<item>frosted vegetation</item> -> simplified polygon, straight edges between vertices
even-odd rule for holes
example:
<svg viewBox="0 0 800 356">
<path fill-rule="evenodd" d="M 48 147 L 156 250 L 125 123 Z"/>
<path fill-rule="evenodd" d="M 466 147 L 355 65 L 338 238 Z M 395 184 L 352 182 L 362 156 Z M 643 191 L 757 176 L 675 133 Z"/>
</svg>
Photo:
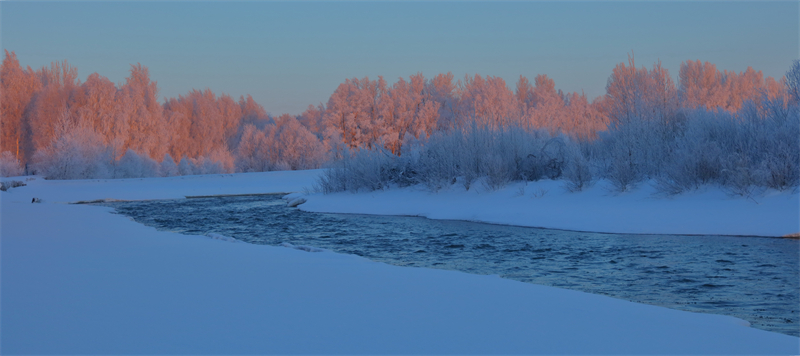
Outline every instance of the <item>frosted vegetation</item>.
<svg viewBox="0 0 800 356">
<path fill-rule="evenodd" d="M 781 190 L 796 189 L 800 181 L 800 145 L 798 141 L 800 122 L 796 105 L 788 107 L 781 101 L 767 101 L 762 111 L 750 102 L 736 114 L 724 110 L 682 109 L 669 120 L 633 120 L 615 123 L 594 139 L 575 138 L 565 134 L 553 135 L 544 130 L 510 126 L 494 128 L 473 124 L 464 128 L 435 134 L 423 144 L 417 142 L 409 143 L 406 155 L 398 156 L 381 147 L 342 152 L 319 182 L 324 192 L 374 190 L 397 186 L 423 184 L 434 191 L 457 183 L 468 189 L 477 182 L 487 189 L 497 189 L 513 181 L 533 181 L 541 179 L 563 179 L 569 191 L 580 191 L 598 179 L 608 179 L 618 191 L 625 191 L 646 180 L 654 182 L 659 190 L 672 195 L 710 183 L 724 187 L 734 194 L 748 196 L 755 190 L 766 188 Z"/>
<path fill-rule="evenodd" d="M 661 64 L 637 68 L 632 57 L 613 68 L 605 94 L 589 102 L 585 95 L 556 90 L 554 80 L 539 74 L 532 83 L 522 75 L 512 92 L 502 78 L 476 75 L 456 81 L 450 73 L 427 79 L 420 74 L 389 84 L 383 79 L 348 79 L 335 90 L 326 104 L 311 106 L 301 115 L 271 116 L 249 96 L 236 99 L 206 89 L 158 102 L 158 88 L 144 65 L 133 65 L 126 81 L 117 85 L 94 72 L 83 84 L 77 78 L 77 70 L 65 61 L 37 70 L 22 68 L 13 52 L 6 52 L 0 71 L 1 100 L 0 175 L 42 174 L 50 179 L 125 178 L 304 169 L 329 167 L 319 183 L 324 192 L 370 190 L 421 184 L 434 190 L 459 183 L 468 189 L 477 182 L 493 190 L 513 181 L 562 179 L 569 190 L 578 191 L 600 179 L 607 179 L 622 192 L 644 181 L 653 181 L 663 192 L 674 194 L 708 184 L 720 185 L 737 194 L 748 195 L 761 188 L 796 189 L 800 184 L 800 116 L 798 112 L 799 62 L 779 81 L 751 68 L 741 73 L 719 70 L 709 62 L 687 61 L 681 64 L 677 86 Z"/>
<path fill-rule="evenodd" d="M 800 81 L 800 63 L 796 61 L 783 81 L 787 91 L 775 95 L 761 88 L 746 100 L 733 103 L 714 91 L 723 92 L 722 84 L 731 73 L 719 74 L 709 63 L 687 62 L 681 68 L 681 87 L 677 91 L 658 64 L 651 71 L 634 69 L 632 58 L 629 66 L 619 65 L 610 79 L 605 100 L 609 121 L 607 128 L 585 136 L 573 131 L 554 130 L 518 123 L 500 125 L 474 120 L 450 130 L 437 131 L 426 142 L 410 141 L 405 145 L 407 154 L 397 155 L 381 147 L 345 151 L 339 154 L 319 183 L 325 192 L 373 190 L 396 186 L 423 184 L 433 190 L 459 183 L 468 189 L 478 180 L 488 189 L 497 189 L 512 181 L 533 181 L 541 179 L 563 179 L 569 191 L 578 191 L 600 179 L 608 179 L 618 191 L 625 191 L 645 180 L 653 181 L 663 193 L 676 194 L 708 184 L 719 185 L 738 195 L 749 196 L 755 189 L 770 188 L 779 190 L 796 189 L 800 183 L 800 112 L 798 108 L 798 85 Z M 698 81 L 691 76 L 699 70 L 701 79 L 713 82 L 704 90 L 697 89 Z"/>
</svg>

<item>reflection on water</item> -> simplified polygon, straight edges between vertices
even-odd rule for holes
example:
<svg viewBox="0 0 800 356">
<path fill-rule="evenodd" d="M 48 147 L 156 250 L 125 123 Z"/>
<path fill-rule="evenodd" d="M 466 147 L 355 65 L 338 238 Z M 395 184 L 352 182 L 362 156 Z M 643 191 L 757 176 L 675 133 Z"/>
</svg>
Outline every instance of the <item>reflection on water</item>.
<svg viewBox="0 0 800 356">
<path fill-rule="evenodd" d="M 588 233 L 403 217 L 307 213 L 287 206 L 279 196 L 266 195 L 154 201 L 105 203 L 142 224 L 165 230 L 189 234 L 220 233 L 249 243 L 275 245 L 286 242 L 296 245 L 308 245 L 397 265 L 447 269 L 479 274 L 494 274 L 519 281 L 579 290 L 644 303 L 691 311 L 731 315 L 749 321 L 753 327 L 800 337 L 799 309 L 800 303 L 800 241 L 776 238 L 709 236 L 632 235 Z"/>
</svg>

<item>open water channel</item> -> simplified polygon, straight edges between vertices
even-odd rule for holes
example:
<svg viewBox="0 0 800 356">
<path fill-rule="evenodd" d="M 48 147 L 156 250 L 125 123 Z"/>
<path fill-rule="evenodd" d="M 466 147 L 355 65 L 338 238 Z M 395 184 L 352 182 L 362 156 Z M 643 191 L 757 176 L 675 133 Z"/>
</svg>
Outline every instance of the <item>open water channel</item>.
<svg viewBox="0 0 800 356">
<path fill-rule="evenodd" d="M 395 265 L 455 270 L 477 274 L 493 274 L 519 281 L 571 289 L 643 303 L 690 311 L 730 315 L 746 320 L 754 327 L 800 337 L 800 241 L 780 238 L 716 236 L 639 235 L 589 233 L 407 217 L 311 213 L 288 207 L 279 195 L 259 195 L 128 202 L 102 203 L 140 223 L 163 230 L 189 234 L 217 233 L 255 244 L 278 245 L 286 243 L 316 247 L 342 253 L 352 254 Z"/>
</svg>

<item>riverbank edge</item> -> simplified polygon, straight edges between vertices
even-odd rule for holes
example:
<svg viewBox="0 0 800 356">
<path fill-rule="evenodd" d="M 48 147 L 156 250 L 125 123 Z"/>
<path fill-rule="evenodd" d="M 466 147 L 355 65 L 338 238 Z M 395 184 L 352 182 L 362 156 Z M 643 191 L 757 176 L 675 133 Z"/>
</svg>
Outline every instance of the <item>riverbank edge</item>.
<svg viewBox="0 0 800 356">
<path fill-rule="evenodd" d="M 755 236 L 797 238 L 800 234 L 800 193 L 788 191 L 781 192 L 768 190 L 746 197 L 732 195 L 716 187 L 705 187 L 679 195 L 667 196 L 659 195 L 652 182 L 621 193 L 613 191 L 610 182 L 600 181 L 581 192 L 568 192 L 560 181 L 539 181 L 535 182 L 516 182 L 497 190 L 474 188 L 468 191 L 457 185 L 434 192 L 419 186 L 356 193 L 346 192 L 326 194 L 291 194 L 289 198 L 303 197 L 308 201 L 298 207 L 302 210 L 312 212 L 418 216 L 434 219 L 457 220 L 585 232 L 636 234 Z"/>
</svg>

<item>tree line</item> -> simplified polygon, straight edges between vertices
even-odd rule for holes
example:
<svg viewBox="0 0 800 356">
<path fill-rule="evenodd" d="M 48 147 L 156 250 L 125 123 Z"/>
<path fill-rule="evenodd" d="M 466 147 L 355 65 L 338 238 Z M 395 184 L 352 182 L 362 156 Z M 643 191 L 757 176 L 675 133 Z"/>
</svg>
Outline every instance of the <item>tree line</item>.
<svg viewBox="0 0 800 356">
<path fill-rule="evenodd" d="M 748 101 L 759 107 L 764 101 L 791 100 L 786 78 L 776 80 L 750 68 L 740 73 L 717 70 L 713 64 L 694 61 L 682 62 L 677 86 L 659 62 L 650 69 L 636 67 L 633 58 L 614 67 L 605 94 L 590 101 L 584 94 L 558 91 L 552 78 L 538 74 L 532 82 L 521 75 L 513 91 L 501 77 L 475 75 L 456 80 L 450 72 L 427 78 L 418 73 L 390 84 L 383 78 L 347 79 L 337 87 L 327 102 L 309 108 L 300 115 L 270 115 L 248 95 L 235 99 L 225 94 L 217 95 L 209 89 L 195 91 L 159 102 L 157 83 L 151 79 L 146 66 L 132 64 L 129 76 L 119 85 L 94 72 L 82 83 L 78 80 L 77 69 L 64 60 L 36 70 L 21 66 L 14 52 L 6 51 L 0 70 L 0 146 L 2 175 L 36 173 L 59 179 L 106 177 L 112 178 L 317 168 L 356 149 L 381 149 L 399 157 L 438 134 L 458 131 L 475 125 L 493 129 L 513 127 L 545 131 L 552 136 L 562 135 L 589 143 L 623 122 L 640 119 L 670 121 L 682 110 L 699 109 L 738 112 Z"/>
<path fill-rule="evenodd" d="M 776 81 L 750 69 L 743 73 L 719 73 L 708 63 L 684 62 L 681 68 L 681 83 L 676 87 L 658 62 L 650 69 L 636 68 L 631 57 L 628 64 L 617 65 L 609 79 L 606 95 L 591 104 L 599 106 L 607 124 L 587 136 L 551 124 L 563 122 L 569 111 L 561 107 L 561 119 L 533 125 L 520 113 L 521 121 L 501 125 L 479 120 L 469 120 L 459 128 L 437 131 L 424 142 L 409 142 L 401 156 L 380 148 L 353 148 L 333 160 L 320 179 L 319 186 L 323 192 L 374 190 L 397 186 L 424 185 L 433 191 L 457 185 L 469 190 L 478 183 L 489 189 L 500 188 L 513 181 L 562 180 L 566 189 L 577 192 L 601 180 L 607 181 L 614 191 L 626 191 L 644 182 L 651 184 L 661 193 L 676 194 L 713 184 L 733 194 L 750 197 L 766 189 L 787 190 L 800 188 L 800 61 L 795 61 L 786 76 Z"/>
</svg>

